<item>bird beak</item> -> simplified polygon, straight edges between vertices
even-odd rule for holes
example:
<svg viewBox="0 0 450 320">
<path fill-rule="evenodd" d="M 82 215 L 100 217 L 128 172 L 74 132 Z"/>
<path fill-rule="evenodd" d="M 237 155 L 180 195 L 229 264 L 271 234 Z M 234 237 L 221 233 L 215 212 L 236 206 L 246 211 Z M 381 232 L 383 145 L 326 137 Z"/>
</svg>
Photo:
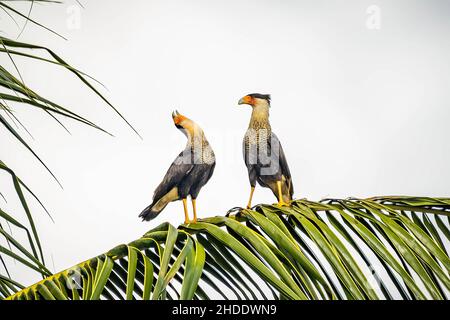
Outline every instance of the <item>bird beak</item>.
<svg viewBox="0 0 450 320">
<path fill-rule="evenodd" d="M 252 98 L 249 96 L 245 96 L 238 101 L 238 105 L 246 104 L 251 105 L 252 105 Z"/>
<path fill-rule="evenodd" d="M 174 123 L 178 128 L 180 128 L 182 127 L 181 123 L 188 118 L 186 118 L 186 117 L 181 114 L 176 110 L 174 112 L 173 110 L 172 116 Z"/>
</svg>

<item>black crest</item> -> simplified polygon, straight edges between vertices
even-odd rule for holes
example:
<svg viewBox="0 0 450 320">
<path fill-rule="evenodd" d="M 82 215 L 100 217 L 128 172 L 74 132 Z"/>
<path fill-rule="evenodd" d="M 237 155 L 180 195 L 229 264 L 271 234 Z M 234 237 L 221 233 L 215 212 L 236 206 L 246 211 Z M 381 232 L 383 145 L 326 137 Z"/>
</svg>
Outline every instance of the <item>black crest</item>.
<svg viewBox="0 0 450 320">
<path fill-rule="evenodd" d="M 257 98 L 267 100 L 270 104 L 271 98 L 270 94 L 265 94 L 254 93 L 247 95 L 253 98 Z"/>
</svg>

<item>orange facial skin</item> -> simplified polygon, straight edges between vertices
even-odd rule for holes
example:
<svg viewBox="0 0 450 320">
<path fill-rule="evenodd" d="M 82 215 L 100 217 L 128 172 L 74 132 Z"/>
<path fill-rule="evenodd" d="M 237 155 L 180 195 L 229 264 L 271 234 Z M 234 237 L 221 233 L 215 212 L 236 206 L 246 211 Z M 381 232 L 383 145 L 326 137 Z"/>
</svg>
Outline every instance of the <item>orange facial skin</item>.
<svg viewBox="0 0 450 320">
<path fill-rule="evenodd" d="M 250 96 L 247 95 L 240 99 L 239 104 L 244 104 L 253 105 L 254 103 L 254 99 Z"/>
<path fill-rule="evenodd" d="M 194 122 L 185 116 L 175 111 L 172 115 L 174 123 L 177 128 L 182 128 L 188 131 L 191 135 L 195 135 L 195 132 L 196 126 Z"/>
<path fill-rule="evenodd" d="M 175 116 L 174 115 L 173 120 L 175 125 L 180 125 L 180 123 L 187 119 L 186 117 L 180 114 L 179 114 Z"/>
</svg>

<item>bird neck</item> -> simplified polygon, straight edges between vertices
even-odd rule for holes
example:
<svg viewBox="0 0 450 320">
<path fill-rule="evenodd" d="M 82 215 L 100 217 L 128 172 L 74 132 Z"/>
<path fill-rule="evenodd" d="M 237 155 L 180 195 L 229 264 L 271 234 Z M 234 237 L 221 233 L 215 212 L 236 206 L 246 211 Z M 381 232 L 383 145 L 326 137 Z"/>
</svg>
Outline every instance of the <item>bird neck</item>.
<svg viewBox="0 0 450 320">
<path fill-rule="evenodd" d="M 266 102 L 264 103 L 260 103 L 254 106 L 253 105 L 253 109 L 250 121 L 249 128 L 256 129 L 270 129 L 269 115 L 269 111 L 270 105 Z"/>
<path fill-rule="evenodd" d="M 185 151 L 191 156 L 191 160 L 195 164 L 212 164 L 215 160 L 215 156 L 209 143 L 205 135 L 201 129 L 194 134 L 188 134 L 188 139 Z"/>
<path fill-rule="evenodd" d="M 203 132 L 199 132 L 195 134 L 188 134 L 187 145 L 185 146 L 190 147 L 192 147 L 198 145 L 202 145 L 206 143 L 207 144 L 208 142 Z"/>
<path fill-rule="evenodd" d="M 191 125 L 193 126 L 186 127 L 184 132 L 187 138 L 187 147 L 195 144 L 201 142 L 206 139 L 206 138 L 203 131 L 200 127 L 196 125 Z"/>
</svg>

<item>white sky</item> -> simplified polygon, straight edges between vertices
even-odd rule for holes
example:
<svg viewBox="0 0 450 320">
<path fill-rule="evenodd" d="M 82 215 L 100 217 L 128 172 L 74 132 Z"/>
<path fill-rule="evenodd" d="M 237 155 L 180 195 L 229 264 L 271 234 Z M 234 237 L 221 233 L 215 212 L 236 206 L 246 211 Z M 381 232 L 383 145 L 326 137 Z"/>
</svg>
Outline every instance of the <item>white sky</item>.
<svg viewBox="0 0 450 320">
<path fill-rule="evenodd" d="M 68 42 L 29 24 L 20 39 L 49 46 L 73 65 L 100 80 L 109 90 L 101 89 L 143 136 L 143 142 L 94 95 L 70 74 L 47 64 L 16 60 L 26 83 L 41 94 L 77 111 L 113 133 L 114 138 L 70 121 L 64 121 L 73 135 L 68 134 L 49 118 L 24 106 L 16 106 L 17 114 L 34 136 L 35 140 L 27 139 L 63 183 L 63 191 L 30 155 L 0 128 L 0 159 L 9 164 L 38 195 L 54 215 L 54 225 L 30 199 L 51 270 L 58 271 L 97 255 L 119 244 L 131 241 L 166 220 L 176 225 L 183 221 L 181 202 L 173 203 L 152 223 L 142 223 L 137 216 L 151 201 L 153 191 L 175 157 L 184 147 L 186 138 L 172 125 L 171 112 L 175 108 L 202 126 L 217 156 L 216 173 L 198 197 L 199 217 L 224 215 L 229 208 L 246 205 L 249 189 L 246 170 L 241 155 L 241 141 L 250 117 L 251 108 L 237 105 L 238 99 L 250 92 L 272 93 L 271 124 L 282 143 L 291 168 L 297 197 L 318 200 L 324 197 L 391 195 L 415 195 L 448 196 L 450 176 L 449 120 L 450 40 L 449 1 L 318 1 L 113 1 L 83 1 L 85 6 L 80 15 L 80 28 L 71 28 L 74 1 L 61 5 L 35 5 L 32 17 L 68 37 Z M 373 30 L 366 28 L 367 7 L 377 4 L 381 10 L 381 29 Z M 5 208 L 25 221 L 13 192 L 8 190 Z M 275 199 L 270 191 L 257 188 L 253 203 L 273 203 Z M 2 14 L 2 30 L 7 37 L 17 37 L 18 29 Z M 26 285 L 36 280 L 19 267 L 15 271 Z M 2 191 L 9 180 L 1 176 Z"/>
</svg>

